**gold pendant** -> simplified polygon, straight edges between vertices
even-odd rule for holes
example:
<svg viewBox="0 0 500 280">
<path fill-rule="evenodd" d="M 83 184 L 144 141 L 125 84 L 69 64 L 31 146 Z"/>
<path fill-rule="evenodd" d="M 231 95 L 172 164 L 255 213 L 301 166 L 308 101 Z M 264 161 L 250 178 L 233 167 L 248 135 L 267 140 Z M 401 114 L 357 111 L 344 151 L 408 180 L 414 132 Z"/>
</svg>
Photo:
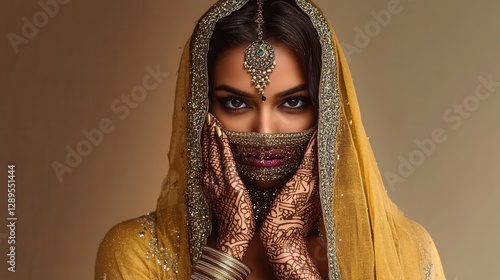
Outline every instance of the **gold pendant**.
<svg viewBox="0 0 500 280">
<path fill-rule="evenodd" d="M 266 87 L 270 81 L 269 76 L 273 71 L 276 65 L 274 48 L 268 43 L 262 40 L 257 40 L 248 46 L 245 52 L 245 57 L 244 66 L 247 71 L 252 77 L 252 83 L 259 92 L 262 101 L 265 101 L 266 99 L 264 91 Z"/>
</svg>

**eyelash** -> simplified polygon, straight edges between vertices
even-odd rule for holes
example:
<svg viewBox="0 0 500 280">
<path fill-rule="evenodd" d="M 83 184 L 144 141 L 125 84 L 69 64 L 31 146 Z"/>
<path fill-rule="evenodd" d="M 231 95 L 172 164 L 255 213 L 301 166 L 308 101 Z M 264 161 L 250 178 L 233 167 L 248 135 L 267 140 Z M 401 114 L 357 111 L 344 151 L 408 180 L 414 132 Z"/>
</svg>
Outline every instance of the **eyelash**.
<svg viewBox="0 0 500 280">
<path fill-rule="evenodd" d="M 310 101 L 309 98 L 303 97 L 293 97 L 286 99 L 279 107 L 285 110 L 287 110 L 293 112 L 299 112 L 303 110 L 310 105 Z M 219 98 L 219 102 L 222 106 L 226 110 L 230 112 L 236 112 L 241 110 L 250 108 L 250 107 L 247 102 L 246 102 L 240 98 L 230 97 Z M 296 107 L 287 107 L 286 104 L 292 101 L 297 101 L 300 106 Z M 241 105 L 245 105 L 242 107 L 236 107 L 232 106 L 230 102 L 234 102 L 235 101 L 241 102 Z M 235 108 L 233 108 L 229 107 L 231 106 Z"/>
<path fill-rule="evenodd" d="M 291 97 L 284 101 L 280 106 L 282 108 L 286 110 L 289 110 L 294 112 L 298 112 L 304 110 L 310 104 L 309 99 L 310 98 L 298 97 Z M 284 105 L 292 101 L 298 101 L 298 104 L 302 104 L 300 106 L 296 107 L 285 107 Z"/>
<path fill-rule="evenodd" d="M 231 112 L 235 112 L 239 110 L 246 109 L 250 107 L 246 102 L 241 99 L 232 97 L 227 97 L 219 99 L 220 104 L 224 107 L 224 109 L 229 111 Z M 242 105 L 246 105 L 243 107 L 238 107 L 232 108 L 227 105 L 229 105 L 231 101 L 238 101 L 242 103 Z"/>
</svg>

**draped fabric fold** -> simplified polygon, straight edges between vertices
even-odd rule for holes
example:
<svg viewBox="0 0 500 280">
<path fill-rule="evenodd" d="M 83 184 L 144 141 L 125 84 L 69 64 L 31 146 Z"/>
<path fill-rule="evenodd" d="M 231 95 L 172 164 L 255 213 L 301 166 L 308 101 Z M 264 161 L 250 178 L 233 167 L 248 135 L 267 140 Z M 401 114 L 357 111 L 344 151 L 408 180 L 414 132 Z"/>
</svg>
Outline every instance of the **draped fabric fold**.
<svg viewBox="0 0 500 280">
<path fill-rule="evenodd" d="M 318 149 L 321 196 L 324 228 L 323 232 L 326 237 L 327 256 L 312 256 L 329 258 L 329 279 L 445 279 L 438 253 L 432 240 L 423 227 L 407 218 L 389 198 L 386 191 L 369 142 L 364 129 L 354 87 L 348 65 L 337 38 L 321 12 L 311 1 L 296 0 L 296 5 L 309 16 L 318 33 L 322 48 L 323 62 L 319 96 Z M 207 61 L 208 43 L 215 24 L 219 19 L 242 7 L 248 1 L 242 0 L 223 0 L 218 2 L 201 18 L 195 31 L 184 49 L 179 68 L 175 96 L 172 133 L 169 155 L 169 170 L 158 201 L 155 213 L 125 222 L 110 230 L 100 245 L 96 266 L 96 279 L 103 279 L 107 276 L 119 275 L 124 279 L 141 279 L 132 274 L 140 270 L 151 279 L 189 279 L 192 264 L 197 260 L 211 230 L 210 211 L 199 185 L 201 163 L 200 142 L 203 120 L 208 109 L 208 92 Z M 125 245 L 131 249 L 127 252 L 143 252 L 147 258 L 141 258 L 139 253 L 130 255 L 122 252 Z M 135 239 L 127 235 L 135 233 Z"/>
</svg>

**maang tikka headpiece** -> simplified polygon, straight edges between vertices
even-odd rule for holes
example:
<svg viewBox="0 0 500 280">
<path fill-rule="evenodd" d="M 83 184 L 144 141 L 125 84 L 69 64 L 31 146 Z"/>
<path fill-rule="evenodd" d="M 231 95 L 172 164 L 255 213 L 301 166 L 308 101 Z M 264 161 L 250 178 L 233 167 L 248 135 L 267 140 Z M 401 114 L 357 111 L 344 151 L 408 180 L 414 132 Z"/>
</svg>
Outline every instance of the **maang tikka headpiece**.
<svg viewBox="0 0 500 280">
<path fill-rule="evenodd" d="M 258 40 L 250 44 L 245 51 L 245 56 L 244 67 L 249 72 L 252 77 L 252 82 L 257 90 L 258 90 L 262 101 L 266 101 L 266 97 L 264 91 L 268 83 L 270 82 L 269 77 L 276 65 L 275 58 L 275 53 L 273 47 L 268 43 L 263 40 L 263 26 L 264 22 L 263 11 L 263 0 L 257 0 L 257 12 L 255 20 L 257 25 Z"/>
</svg>

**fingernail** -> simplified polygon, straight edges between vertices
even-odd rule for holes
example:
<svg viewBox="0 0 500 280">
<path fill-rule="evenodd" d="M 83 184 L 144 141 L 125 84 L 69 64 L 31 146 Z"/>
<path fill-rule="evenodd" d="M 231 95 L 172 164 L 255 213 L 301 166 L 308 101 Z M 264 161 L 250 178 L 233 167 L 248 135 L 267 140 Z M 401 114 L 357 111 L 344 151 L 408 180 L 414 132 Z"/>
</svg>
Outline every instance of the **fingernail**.
<svg viewBox="0 0 500 280">
<path fill-rule="evenodd" d="M 206 122 L 207 125 L 210 125 L 212 121 L 213 117 L 211 113 L 207 113 Z"/>
<path fill-rule="evenodd" d="M 216 134 L 219 138 L 220 137 L 222 136 L 222 132 L 220 128 L 221 127 L 216 126 L 215 129 Z"/>
</svg>

